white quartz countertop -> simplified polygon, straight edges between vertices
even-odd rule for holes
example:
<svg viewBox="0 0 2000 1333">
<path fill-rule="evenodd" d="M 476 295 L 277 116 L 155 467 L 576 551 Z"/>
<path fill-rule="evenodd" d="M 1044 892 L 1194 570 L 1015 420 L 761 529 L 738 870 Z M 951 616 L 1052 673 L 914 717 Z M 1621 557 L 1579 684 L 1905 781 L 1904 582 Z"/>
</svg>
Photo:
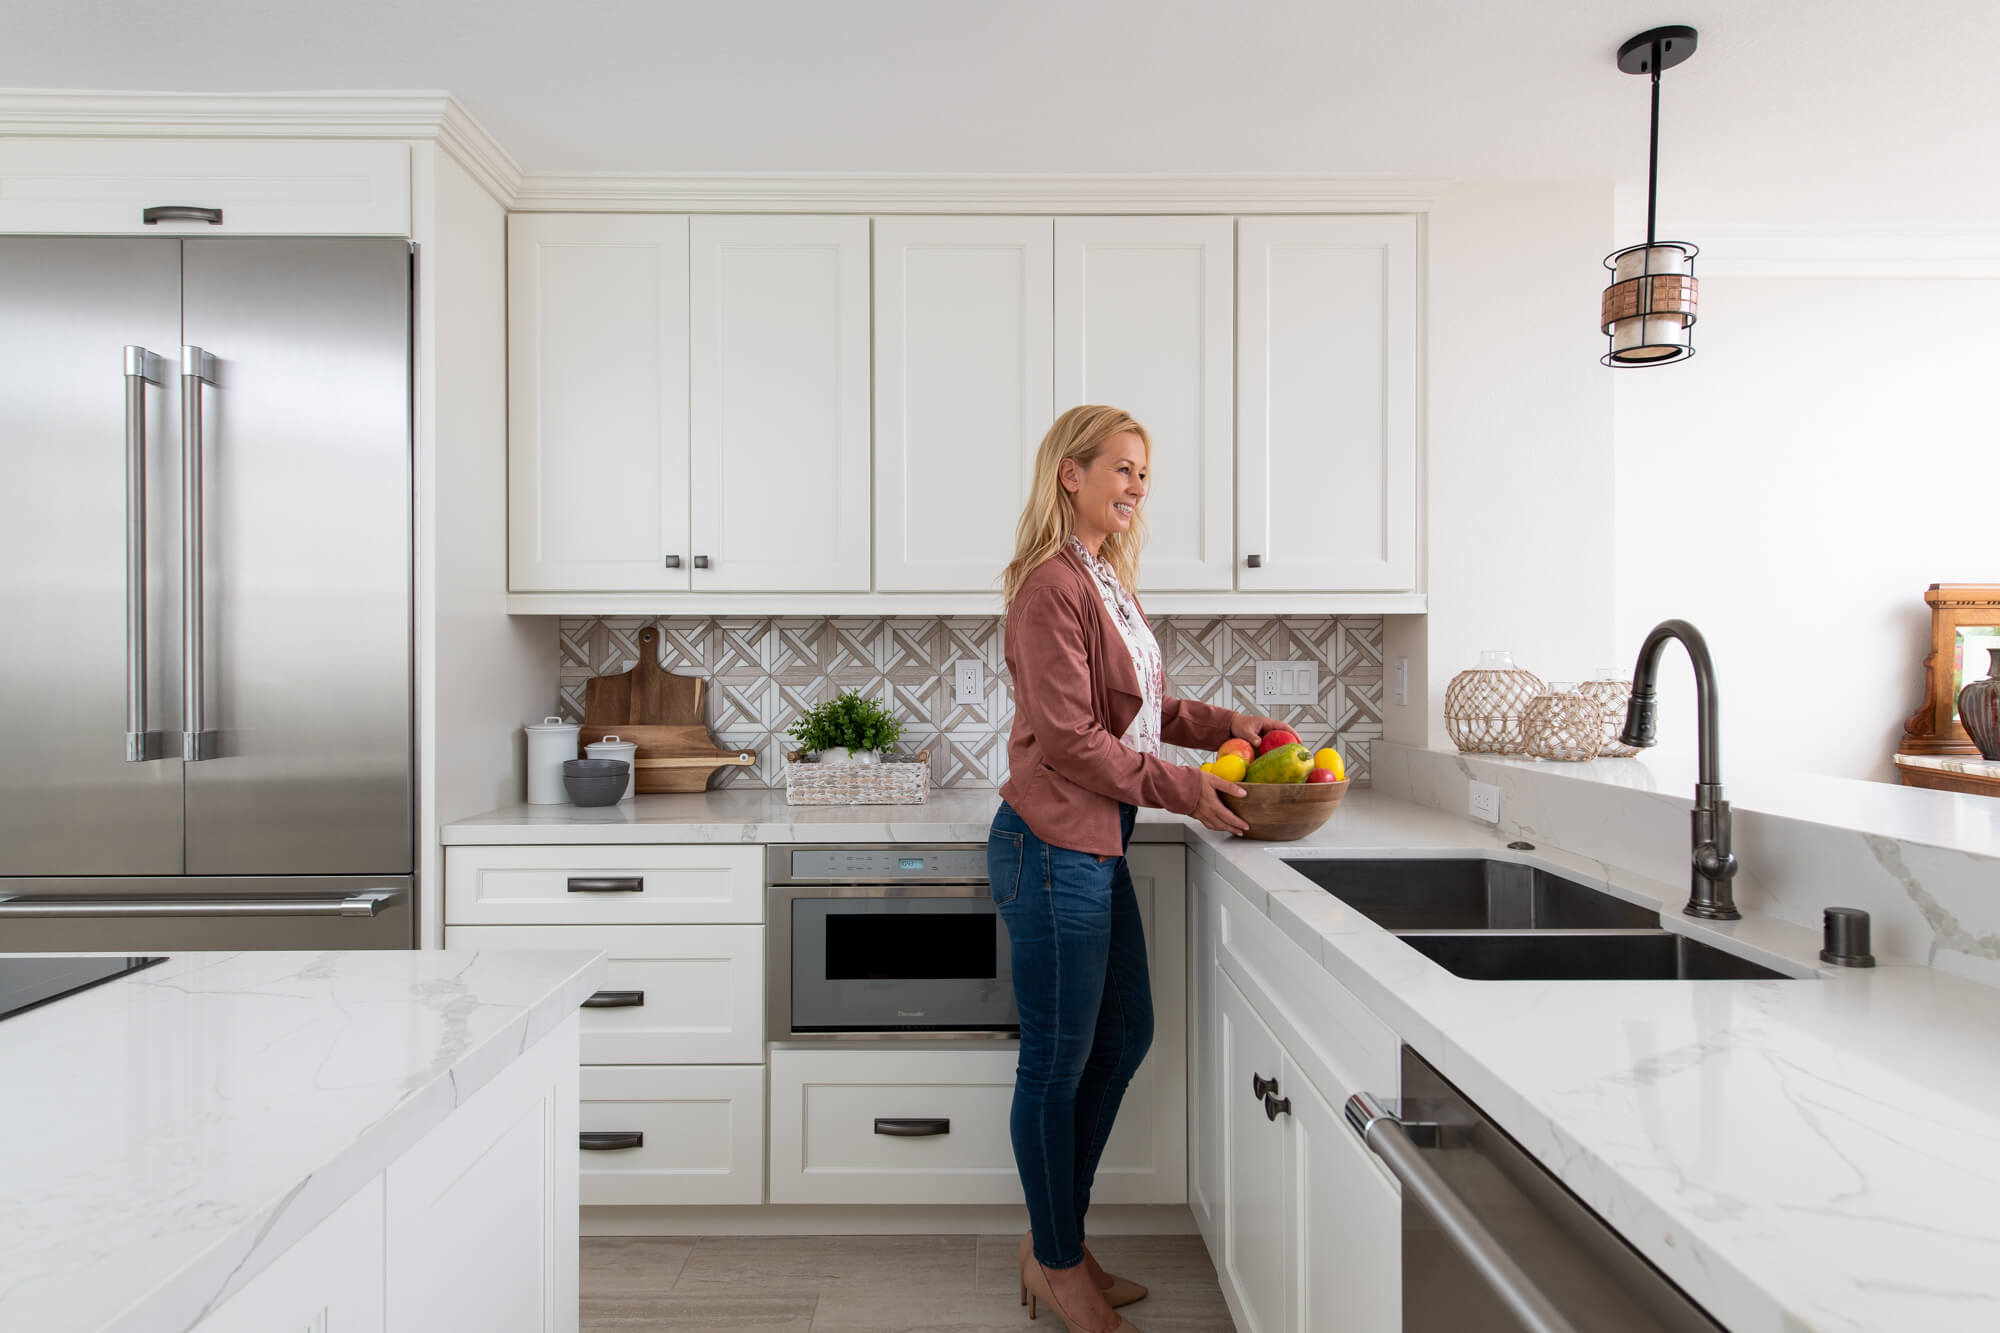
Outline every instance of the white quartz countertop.
<svg viewBox="0 0 2000 1333">
<path fill-rule="evenodd" d="M 298 1240 L 580 1005 L 600 981 L 603 955 L 587 952 L 355 952 L 191 953 L 0 1022 L 0 1200 L 0 1329 L 25 1333 L 180 1333 Z"/>
<path fill-rule="evenodd" d="M 1204 859 L 1717 1319 L 1742 1333 L 1818 1330 L 1994 1330 L 2000 1318 L 2000 991 L 1926 967 L 1820 968 L 1817 932 L 1771 918 L 1699 923 L 1678 913 L 1686 890 L 1544 846 L 1515 851 L 1492 828 L 1356 789 L 1324 829 L 1295 844 L 1250 843 L 1213 834 L 1180 817 L 1142 811 L 1139 839 L 1184 841 Z M 1458 851 L 1532 862 L 1658 909 L 1667 925 L 1808 980 L 1667 982 L 1478 982 L 1455 977 L 1285 866 L 1279 856 L 1426 856 Z M 648 797 L 602 810 L 518 805 L 446 828 L 445 843 L 901 841 L 980 841 L 998 799 L 993 792 L 936 793 L 925 807 L 786 807 L 782 792 L 722 792 L 693 797 Z"/>
</svg>

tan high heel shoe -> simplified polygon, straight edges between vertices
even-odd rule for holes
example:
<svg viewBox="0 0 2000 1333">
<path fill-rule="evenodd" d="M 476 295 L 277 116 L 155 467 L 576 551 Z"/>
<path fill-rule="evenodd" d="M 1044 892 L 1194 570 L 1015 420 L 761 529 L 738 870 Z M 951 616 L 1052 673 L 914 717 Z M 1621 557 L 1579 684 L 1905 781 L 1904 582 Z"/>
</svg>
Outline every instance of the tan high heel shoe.
<svg viewBox="0 0 2000 1333">
<path fill-rule="evenodd" d="M 1087 1262 L 1093 1264 L 1101 1276 L 1098 1284 L 1108 1304 L 1114 1308 L 1126 1306 L 1145 1298 L 1149 1293 L 1146 1287 L 1136 1282 L 1104 1270 L 1086 1246 L 1085 1251 Z M 1018 1266 L 1024 1273 L 1032 1257 L 1032 1232 L 1025 1233 L 1018 1247 L 1017 1260 Z M 1028 1304 L 1027 1291 L 1023 1285 L 1021 1303 Z"/>
<path fill-rule="evenodd" d="M 1065 1310 L 1054 1294 L 1042 1266 L 1030 1255 L 1021 1271 L 1021 1290 L 1023 1303 L 1028 1305 L 1031 1320 L 1039 1318 L 1039 1305 L 1045 1303 L 1055 1311 L 1073 1333 L 1143 1333 L 1138 1327 L 1114 1312 L 1111 1323 L 1099 1328 L 1091 1328 Z"/>
</svg>

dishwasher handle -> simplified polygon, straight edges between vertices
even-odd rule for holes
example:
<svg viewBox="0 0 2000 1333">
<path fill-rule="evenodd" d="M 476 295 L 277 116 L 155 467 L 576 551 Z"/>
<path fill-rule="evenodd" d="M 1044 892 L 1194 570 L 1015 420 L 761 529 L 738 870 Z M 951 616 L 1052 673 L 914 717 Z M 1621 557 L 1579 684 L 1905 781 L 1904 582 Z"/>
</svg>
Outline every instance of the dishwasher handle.
<svg viewBox="0 0 2000 1333">
<path fill-rule="evenodd" d="M 1422 1156 L 1404 1124 L 1371 1094 L 1358 1091 L 1346 1101 L 1344 1119 L 1362 1142 L 1379 1156 L 1402 1185 L 1406 1199 L 1414 1199 L 1427 1212 L 1447 1239 L 1458 1249 L 1528 1333 L 1578 1333 L 1576 1326 L 1565 1317 L 1517 1264 L 1503 1245 Z"/>
</svg>

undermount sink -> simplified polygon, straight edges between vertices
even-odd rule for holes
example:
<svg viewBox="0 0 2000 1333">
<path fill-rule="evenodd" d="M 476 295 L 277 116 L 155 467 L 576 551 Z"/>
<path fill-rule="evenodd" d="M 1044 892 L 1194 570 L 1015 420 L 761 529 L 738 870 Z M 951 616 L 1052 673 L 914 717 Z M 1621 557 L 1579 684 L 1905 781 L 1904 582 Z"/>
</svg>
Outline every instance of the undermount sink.
<svg viewBox="0 0 2000 1333">
<path fill-rule="evenodd" d="M 1382 927 L 1394 931 L 1530 931 L 1659 927 L 1658 912 L 1525 864 L 1480 858 L 1352 860 L 1283 857 L 1291 868 Z"/>
<path fill-rule="evenodd" d="M 1473 933 L 1434 933 L 1400 934 L 1399 939 L 1459 977 L 1477 980 L 1787 980 L 1798 979 L 1684 936 L 1661 930 L 1537 934 Z"/>
</svg>

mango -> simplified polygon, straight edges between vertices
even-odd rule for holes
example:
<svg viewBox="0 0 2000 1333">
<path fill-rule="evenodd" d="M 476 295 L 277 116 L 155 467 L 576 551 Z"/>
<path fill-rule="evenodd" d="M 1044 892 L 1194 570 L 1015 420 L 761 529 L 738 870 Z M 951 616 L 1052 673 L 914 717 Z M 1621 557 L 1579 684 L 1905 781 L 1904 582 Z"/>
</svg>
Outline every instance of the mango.
<svg viewBox="0 0 2000 1333">
<path fill-rule="evenodd" d="M 1302 744 L 1294 743 L 1278 747 L 1262 755 L 1250 765 L 1243 780 L 1248 783 L 1293 784 L 1302 783 L 1313 766 L 1312 753 Z"/>
</svg>

